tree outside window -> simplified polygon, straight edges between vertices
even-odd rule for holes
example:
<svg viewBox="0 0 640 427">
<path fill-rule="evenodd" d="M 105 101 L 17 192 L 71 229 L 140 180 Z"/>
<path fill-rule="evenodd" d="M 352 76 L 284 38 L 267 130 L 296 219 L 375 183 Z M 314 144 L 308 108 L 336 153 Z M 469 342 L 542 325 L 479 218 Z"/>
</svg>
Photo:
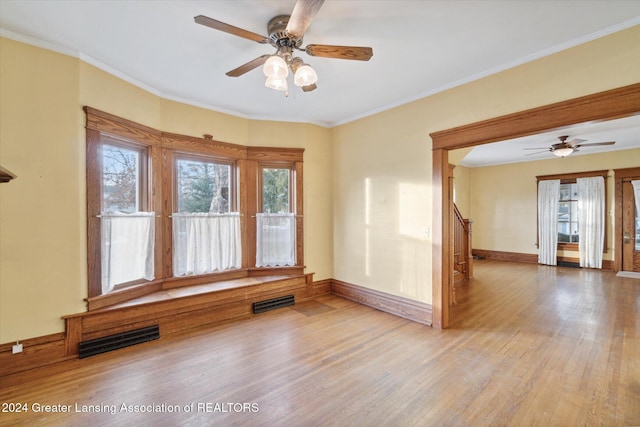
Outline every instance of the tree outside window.
<svg viewBox="0 0 640 427">
<path fill-rule="evenodd" d="M 122 212 L 131 213 L 140 210 L 140 174 L 141 156 L 138 150 L 126 148 L 121 146 L 105 144 L 102 147 L 103 182 L 102 183 L 103 193 L 102 212 Z"/>
<path fill-rule="evenodd" d="M 231 169 L 230 164 L 225 164 L 188 159 L 178 159 L 176 163 L 177 197 L 178 212 L 191 213 L 201 212 L 218 213 L 226 213 L 230 212 L 229 187 L 229 180 Z"/>
<path fill-rule="evenodd" d="M 266 168 L 262 168 L 263 208 L 263 213 L 290 213 L 290 184 L 291 170 L 287 168 Z"/>
</svg>

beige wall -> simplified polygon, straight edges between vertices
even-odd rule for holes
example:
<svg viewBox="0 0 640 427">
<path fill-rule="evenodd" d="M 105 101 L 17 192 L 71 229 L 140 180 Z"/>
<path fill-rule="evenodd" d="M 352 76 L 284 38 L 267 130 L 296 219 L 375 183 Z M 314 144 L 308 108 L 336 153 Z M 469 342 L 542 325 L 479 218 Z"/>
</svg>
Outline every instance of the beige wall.
<svg viewBox="0 0 640 427">
<path fill-rule="evenodd" d="M 554 158 L 538 161 L 469 169 L 469 185 L 468 189 L 471 206 L 470 216 L 473 220 L 473 247 L 477 249 L 537 254 L 536 240 L 537 220 L 537 193 L 536 176 L 610 169 L 609 178 L 607 182 L 607 244 L 609 251 L 604 255 L 604 259 L 612 260 L 614 255 L 614 206 L 615 197 L 614 190 L 613 169 L 640 166 L 640 149 L 630 149 L 598 154 L 576 156 L 564 158 Z M 578 258 L 579 253 L 571 251 L 560 251 L 559 255 Z"/>
<path fill-rule="evenodd" d="M 335 128 L 334 134 L 334 274 L 337 279 L 429 303 L 432 295 L 431 276 L 431 143 L 429 133 L 639 82 L 637 71 L 640 67 L 640 25 L 632 28 L 432 96 Z"/>
<path fill-rule="evenodd" d="M 0 186 L 0 343 L 62 331 L 60 316 L 83 310 L 82 298 L 86 295 L 86 252 L 84 234 L 85 220 L 84 191 L 84 149 L 79 139 L 83 113 L 78 106 L 78 89 L 79 69 L 78 60 L 0 38 L 0 163 L 17 175 L 16 179 Z"/>
<path fill-rule="evenodd" d="M 316 125 L 254 121 L 166 100 L 115 77 L 77 59 L 0 37 L 0 108 L 0 163 L 18 176 L 14 181 L 0 186 L 0 343 L 64 331 L 61 316 L 84 311 L 87 292 L 86 275 L 85 139 L 83 106 L 87 105 L 160 130 L 195 136 L 210 133 L 218 140 L 246 145 L 305 147 L 304 184 L 305 259 L 308 272 L 314 272 L 316 281 L 333 277 L 332 230 L 331 130 Z"/>
</svg>

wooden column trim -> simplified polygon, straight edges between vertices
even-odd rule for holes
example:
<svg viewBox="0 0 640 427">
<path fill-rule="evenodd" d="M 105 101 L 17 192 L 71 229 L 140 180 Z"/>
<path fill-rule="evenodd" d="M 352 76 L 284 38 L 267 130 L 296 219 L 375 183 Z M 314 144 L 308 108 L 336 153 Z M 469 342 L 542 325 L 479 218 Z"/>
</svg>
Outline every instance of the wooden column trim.
<svg viewBox="0 0 640 427">
<path fill-rule="evenodd" d="M 301 266 L 305 266 L 304 253 L 304 212 L 303 205 L 304 207 L 303 198 L 303 161 L 297 161 L 294 163 L 295 175 L 295 192 L 294 196 L 296 219 L 296 265 Z"/>
<path fill-rule="evenodd" d="M 65 318 L 66 331 L 65 344 L 65 356 L 73 356 L 78 354 L 79 344 L 82 340 L 82 318 L 80 317 Z"/>
<path fill-rule="evenodd" d="M 102 279 L 101 264 L 101 251 L 100 247 L 101 235 L 101 224 L 98 216 L 101 212 L 101 203 L 100 199 L 102 192 L 102 183 L 98 180 L 90 178 L 96 175 L 94 171 L 100 170 L 101 166 L 99 160 L 98 152 L 100 143 L 100 132 L 96 130 L 87 128 L 86 131 L 86 171 L 88 179 L 86 187 L 87 209 L 87 237 L 88 297 L 94 297 L 101 294 L 101 283 Z"/>
<path fill-rule="evenodd" d="M 458 149 L 493 142 L 536 134 L 571 125 L 593 121 L 605 121 L 640 114 L 640 82 L 631 85 L 527 110 L 437 132 L 431 134 L 433 141 L 433 149 Z"/>
<path fill-rule="evenodd" d="M 450 287 L 448 270 L 449 262 L 449 249 L 450 244 L 449 237 L 444 231 L 449 229 L 448 204 L 449 171 L 448 158 L 448 151 L 440 149 L 433 151 L 432 189 L 433 193 L 432 226 L 432 254 L 433 258 L 432 271 L 432 327 L 439 329 L 447 328 L 449 321 L 449 287 Z"/>
<path fill-rule="evenodd" d="M 640 176 L 640 167 L 633 167 L 635 168 L 614 169 L 614 175 L 615 185 L 614 189 L 615 193 L 614 199 L 615 211 L 614 248 L 614 271 L 623 271 L 623 258 L 622 260 L 623 244 L 622 238 L 623 230 L 623 205 L 622 207 L 623 180 L 627 179 L 631 177 Z"/>
</svg>

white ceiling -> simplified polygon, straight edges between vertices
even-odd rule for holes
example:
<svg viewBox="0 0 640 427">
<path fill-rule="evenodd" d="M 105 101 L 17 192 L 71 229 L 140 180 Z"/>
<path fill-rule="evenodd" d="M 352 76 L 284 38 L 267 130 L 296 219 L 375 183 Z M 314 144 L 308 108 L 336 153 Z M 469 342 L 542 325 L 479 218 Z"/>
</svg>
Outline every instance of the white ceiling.
<svg viewBox="0 0 640 427">
<path fill-rule="evenodd" d="M 640 1 L 554 0 L 467 1 L 339 0 L 326 0 L 304 37 L 304 43 L 362 46 L 371 46 L 375 56 L 368 62 L 322 58 L 299 54 L 318 71 L 318 90 L 306 94 L 291 84 L 288 99 L 282 93 L 264 87 L 264 76 L 259 68 L 237 78 L 226 77 L 225 73 L 261 55 L 273 53 L 275 48 L 195 24 L 192 18 L 201 14 L 266 36 L 267 21 L 278 14 L 291 14 L 296 0 L 154 0 L 0 0 L 0 35 L 76 56 L 162 97 L 248 118 L 312 123 L 331 127 L 429 95 L 626 28 L 640 24 Z M 572 136 L 591 140 L 600 139 L 600 134 L 593 137 L 566 130 Z M 542 139 L 543 146 L 552 143 L 557 135 Z"/>
<path fill-rule="evenodd" d="M 640 148 L 640 115 L 602 122 L 582 124 L 540 134 L 503 141 L 474 147 L 463 159 L 459 164 L 469 167 L 478 167 L 494 165 L 551 159 L 561 160 L 549 151 L 544 151 L 545 147 L 549 148 L 552 144 L 560 142 L 558 138 L 564 135 L 570 136 L 567 141 L 575 139 L 584 139 L 583 144 L 602 142 L 615 141 L 613 146 L 602 146 L 582 147 L 570 156 L 576 156 L 593 154 L 611 151 Z M 640 158 L 637 158 L 638 163 L 640 166 Z M 532 148 L 542 148 L 536 151 Z"/>
</svg>

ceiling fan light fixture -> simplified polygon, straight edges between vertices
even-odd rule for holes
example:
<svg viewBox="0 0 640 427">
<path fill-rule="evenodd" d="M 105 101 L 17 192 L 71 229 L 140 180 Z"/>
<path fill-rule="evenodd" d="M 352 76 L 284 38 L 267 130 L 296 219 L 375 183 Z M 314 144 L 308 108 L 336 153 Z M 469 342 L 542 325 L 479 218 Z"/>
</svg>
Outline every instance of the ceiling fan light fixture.
<svg viewBox="0 0 640 427">
<path fill-rule="evenodd" d="M 318 79 L 317 73 L 315 71 L 310 65 L 305 64 L 297 68 L 294 77 L 294 81 L 295 85 L 300 87 L 312 85 L 316 83 Z"/>
<path fill-rule="evenodd" d="M 287 64 L 284 59 L 277 55 L 273 55 L 268 58 L 263 67 L 263 72 L 267 78 L 278 79 L 286 79 L 289 73 Z"/>
<path fill-rule="evenodd" d="M 288 89 L 288 84 L 286 78 L 281 78 L 267 77 L 265 84 L 266 87 L 269 88 L 281 91 L 287 91 Z"/>
<path fill-rule="evenodd" d="M 574 148 L 568 147 L 564 148 L 560 148 L 553 150 L 553 154 L 558 157 L 564 157 L 568 156 L 574 152 Z"/>
</svg>

